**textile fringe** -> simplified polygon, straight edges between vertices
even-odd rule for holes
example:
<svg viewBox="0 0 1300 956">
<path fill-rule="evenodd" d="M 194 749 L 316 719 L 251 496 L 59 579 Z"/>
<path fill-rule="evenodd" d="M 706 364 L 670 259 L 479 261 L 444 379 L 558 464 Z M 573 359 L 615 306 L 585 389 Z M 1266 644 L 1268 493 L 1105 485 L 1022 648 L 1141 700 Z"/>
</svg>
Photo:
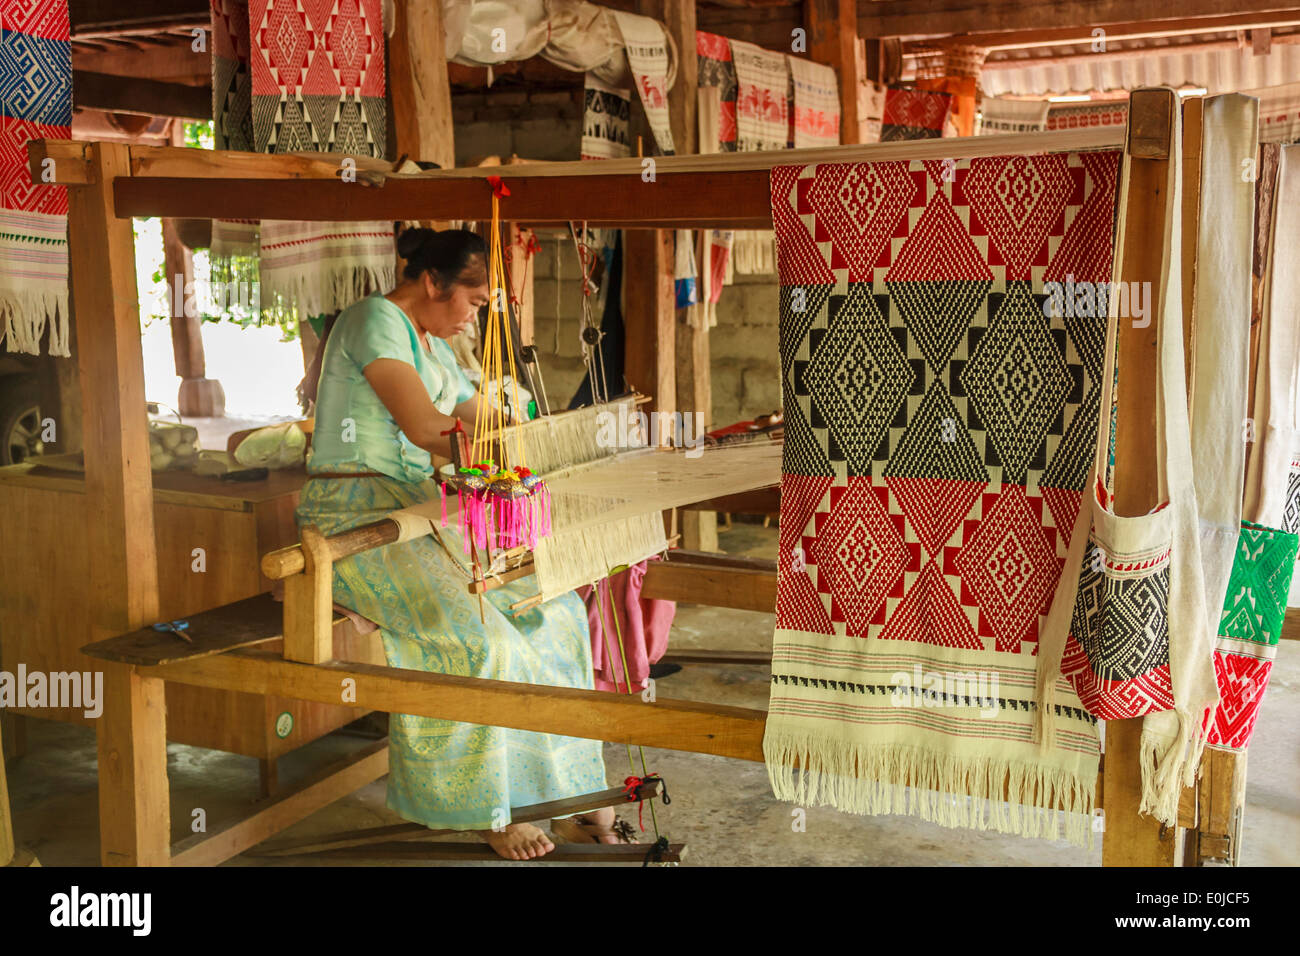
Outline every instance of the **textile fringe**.
<svg viewBox="0 0 1300 956">
<path fill-rule="evenodd" d="M 1067 840 L 1074 845 L 1093 847 L 1092 811 L 1095 805 L 1096 777 L 1085 780 L 1063 769 L 987 758 L 963 759 L 904 745 L 878 745 L 827 740 L 819 735 L 789 732 L 773 733 L 770 728 L 764 739 L 764 755 L 775 797 L 804 806 L 828 803 L 841 811 L 866 815 L 907 814 L 947 827 L 994 831 L 1028 837 Z M 1050 808 L 1062 803 L 1064 810 Z"/>
<path fill-rule="evenodd" d="M 772 230 L 738 230 L 735 235 L 729 266 L 737 274 L 746 275 L 775 273 L 776 268 L 775 234 Z"/>
<path fill-rule="evenodd" d="M 1175 710 L 1179 727 L 1172 738 L 1148 729 L 1149 721 L 1145 721 L 1139 747 L 1142 784 L 1139 812 L 1151 816 L 1166 826 L 1173 827 L 1177 825 L 1180 798 L 1183 788 L 1193 786 L 1200 775 L 1201 761 L 1206 745 L 1206 731 L 1203 720 L 1199 722 Z"/>
<path fill-rule="evenodd" d="M 0 316 L 3 320 L 0 335 L 7 343 L 7 351 L 40 355 L 40 343 L 48 325 L 49 333 L 49 355 L 70 358 L 68 293 L 66 285 L 57 289 L 19 288 L 0 291 Z"/>
<path fill-rule="evenodd" d="M 391 289 L 396 283 L 396 263 L 382 266 L 363 263 L 328 268 L 323 280 L 318 284 L 314 277 L 298 272 L 263 270 L 261 277 L 262 308 L 265 313 L 303 317 L 337 312 L 355 303 L 374 290 Z"/>
</svg>

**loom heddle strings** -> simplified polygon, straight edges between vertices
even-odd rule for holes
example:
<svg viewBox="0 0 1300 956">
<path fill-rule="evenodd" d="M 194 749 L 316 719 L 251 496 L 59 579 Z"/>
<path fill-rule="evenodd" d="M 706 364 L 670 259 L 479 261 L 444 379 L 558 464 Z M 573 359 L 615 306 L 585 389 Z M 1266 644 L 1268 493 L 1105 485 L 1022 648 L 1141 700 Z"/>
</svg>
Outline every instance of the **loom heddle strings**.
<svg viewBox="0 0 1300 956">
<path fill-rule="evenodd" d="M 592 389 L 593 398 L 597 404 L 608 402 L 609 390 L 601 348 L 603 333 L 594 319 L 591 301 L 597 291 L 592 280 L 597 259 L 592 253 L 590 243 L 591 235 L 585 220 L 582 224 L 580 233 L 575 222 L 569 221 L 570 235 L 576 251 L 582 280 L 582 314 L 580 336 L 580 344 Z"/>
</svg>

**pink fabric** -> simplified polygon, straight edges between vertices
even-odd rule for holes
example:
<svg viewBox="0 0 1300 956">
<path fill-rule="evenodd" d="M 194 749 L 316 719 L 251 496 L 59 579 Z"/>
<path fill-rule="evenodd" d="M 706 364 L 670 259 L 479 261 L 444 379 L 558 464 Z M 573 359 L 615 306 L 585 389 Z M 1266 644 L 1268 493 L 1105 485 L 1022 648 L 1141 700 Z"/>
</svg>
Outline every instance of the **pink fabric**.
<svg viewBox="0 0 1300 956">
<path fill-rule="evenodd" d="M 648 561 L 643 561 L 599 582 L 599 604 L 591 586 L 580 587 L 577 592 L 587 606 L 590 627 L 595 685 L 596 689 L 617 692 L 627 692 L 628 686 L 617 642 L 620 631 L 615 629 L 610 610 L 611 604 L 616 608 L 632 691 L 640 691 L 646 688 L 651 664 L 657 662 L 667 650 L 669 633 L 675 613 L 675 602 L 640 597 Z"/>
</svg>

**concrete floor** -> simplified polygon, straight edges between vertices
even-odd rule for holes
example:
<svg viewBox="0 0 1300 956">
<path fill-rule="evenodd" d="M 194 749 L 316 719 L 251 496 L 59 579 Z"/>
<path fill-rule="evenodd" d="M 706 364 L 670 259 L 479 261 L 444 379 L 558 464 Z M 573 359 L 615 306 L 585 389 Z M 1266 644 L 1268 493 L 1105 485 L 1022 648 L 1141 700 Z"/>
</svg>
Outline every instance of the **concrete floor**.
<svg viewBox="0 0 1300 956">
<path fill-rule="evenodd" d="M 708 756 L 648 750 L 649 768 L 665 776 L 673 803 L 656 807 L 661 830 L 674 841 L 690 844 L 686 865 L 811 865 L 938 866 L 1010 865 L 1099 866 L 1100 842 L 1094 850 L 985 832 L 950 830 L 911 818 L 849 816 L 830 809 L 808 809 L 806 833 L 791 830 L 791 807 L 773 800 L 763 765 Z M 8 764 L 17 841 L 35 851 L 44 865 L 94 865 L 98 858 L 95 739 L 91 729 L 28 720 L 28 754 Z M 1300 864 L 1300 648 L 1288 643 L 1274 669 L 1252 749 L 1241 863 L 1247 866 Z M 257 797 L 256 762 L 250 758 L 173 744 L 168 749 L 174 840 L 187 836 L 194 808 L 206 810 L 209 831 L 242 814 Z M 771 646 L 774 616 L 694 606 L 680 606 L 672 636 L 672 646 L 762 650 Z M 769 681 L 763 667 L 692 665 L 658 683 L 659 696 L 765 708 Z M 385 806 L 385 788 L 382 779 L 313 815 L 275 839 L 299 839 L 399 821 Z M 283 759 L 280 780 L 287 786 L 364 741 L 355 734 L 339 732 Z M 769 555 L 776 549 L 775 529 L 739 523 L 722 535 L 722 547 L 732 553 Z M 606 764 L 611 785 L 627 775 L 628 755 L 623 746 L 606 745 Z M 276 861 L 243 856 L 228 865 L 302 865 L 302 860 Z M 619 812 L 635 823 L 635 810 Z"/>
</svg>

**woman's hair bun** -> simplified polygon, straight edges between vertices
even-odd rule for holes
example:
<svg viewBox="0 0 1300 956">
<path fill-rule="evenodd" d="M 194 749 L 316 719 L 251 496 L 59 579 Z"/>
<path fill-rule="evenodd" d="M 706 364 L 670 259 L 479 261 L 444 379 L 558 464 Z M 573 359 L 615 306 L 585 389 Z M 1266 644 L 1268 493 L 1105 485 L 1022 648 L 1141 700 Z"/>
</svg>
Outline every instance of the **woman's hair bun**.
<svg viewBox="0 0 1300 956">
<path fill-rule="evenodd" d="M 403 273 L 408 279 L 415 279 L 425 272 L 430 272 L 438 284 L 445 288 L 457 282 L 478 284 L 487 282 L 486 257 L 486 245 L 482 237 L 471 231 L 462 229 L 434 230 L 426 228 L 405 229 L 398 238 L 397 251 L 406 262 Z"/>
<path fill-rule="evenodd" d="M 418 254 L 422 249 L 436 234 L 434 230 L 426 228 L 410 228 L 402 231 L 397 242 L 397 251 L 401 258 L 409 260 L 415 258 L 419 258 Z"/>
</svg>

